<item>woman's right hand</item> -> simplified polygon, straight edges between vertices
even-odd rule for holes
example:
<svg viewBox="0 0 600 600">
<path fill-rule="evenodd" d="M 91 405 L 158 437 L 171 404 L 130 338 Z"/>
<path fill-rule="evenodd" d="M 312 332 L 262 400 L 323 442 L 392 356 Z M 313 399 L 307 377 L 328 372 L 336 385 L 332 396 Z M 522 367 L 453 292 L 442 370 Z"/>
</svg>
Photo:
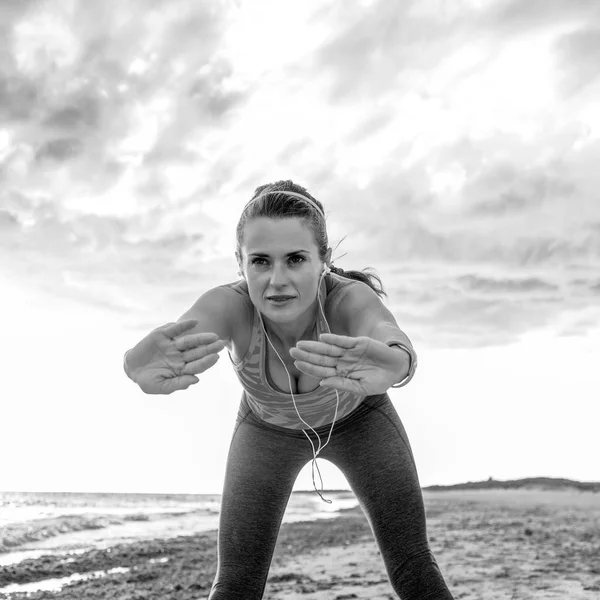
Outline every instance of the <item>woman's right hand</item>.
<svg viewBox="0 0 600 600">
<path fill-rule="evenodd" d="M 175 391 L 186 389 L 200 380 L 194 375 L 204 372 L 215 364 L 219 358 L 218 354 L 225 346 L 225 342 L 214 333 L 184 334 L 197 326 L 198 320 L 191 319 L 174 323 L 170 323 L 155 329 L 126 354 L 125 362 L 128 376 L 147 394 L 170 394 Z"/>
</svg>

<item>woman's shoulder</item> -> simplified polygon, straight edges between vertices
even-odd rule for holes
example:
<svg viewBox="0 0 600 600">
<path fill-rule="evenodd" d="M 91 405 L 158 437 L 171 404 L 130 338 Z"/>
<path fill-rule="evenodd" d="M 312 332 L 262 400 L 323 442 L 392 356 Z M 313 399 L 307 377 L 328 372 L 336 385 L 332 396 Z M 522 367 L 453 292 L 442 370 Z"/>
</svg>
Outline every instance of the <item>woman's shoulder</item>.
<svg viewBox="0 0 600 600">
<path fill-rule="evenodd" d="M 238 282 L 218 285 L 209 289 L 199 297 L 188 311 L 181 316 L 179 320 L 194 319 L 199 321 L 195 329 L 204 332 L 210 331 L 215 333 L 221 338 L 227 340 L 228 344 L 235 343 L 244 327 L 244 322 L 252 318 L 251 309 L 251 303 L 246 289 Z"/>
<path fill-rule="evenodd" d="M 219 294 L 227 304 L 227 307 L 237 315 L 245 319 L 251 318 L 253 313 L 253 305 L 250 299 L 247 282 L 243 279 L 232 282 L 219 285 L 213 288 L 213 292 Z"/>
<path fill-rule="evenodd" d="M 350 310 L 354 303 L 366 294 L 375 293 L 368 285 L 361 281 L 350 279 L 334 273 L 330 273 L 331 281 L 328 291 L 327 300 L 332 310 Z"/>
<path fill-rule="evenodd" d="M 368 285 L 358 280 L 350 279 L 334 273 L 329 273 L 331 278 L 326 301 L 328 317 L 333 325 L 332 331 L 341 335 L 350 335 L 350 321 L 354 314 L 356 307 L 360 305 L 362 296 L 370 292 L 375 293 Z"/>
<path fill-rule="evenodd" d="M 212 289 L 216 290 L 220 290 L 224 294 L 230 297 L 246 302 L 250 301 L 247 283 L 245 279 L 241 279 L 233 282 L 218 285 Z"/>
<path fill-rule="evenodd" d="M 237 310 L 250 302 L 246 281 L 241 282 L 237 281 L 229 283 L 216 285 L 203 293 L 196 302 L 197 304 L 209 300 L 213 303 L 221 303 L 221 307 L 224 311 Z"/>
<path fill-rule="evenodd" d="M 327 298 L 330 301 L 329 306 L 329 313 L 335 316 L 344 335 L 351 335 L 351 331 L 355 329 L 349 326 L 351 322 L 355 322 L 358 315 L 366 312 L 379 311 L 382 305 L 381 299 L 375 290 L 364 282 L 333 274 L 335 281 Z"/>
<path fill-rule="evenodd" d="M 220 285 L 215 288 L 222 296 L 228 307 L 228 312 L 231 316 L 232 320 L 231 337 L 231 347 L 229 348 L 236 361 L 245 355 L 250 344 L 252 332 L 252 328 L 254 316 L 254 307 L 249 295 L 247 283 L 245 279 L 241 279 L 236 281 Z"/>
</svg>

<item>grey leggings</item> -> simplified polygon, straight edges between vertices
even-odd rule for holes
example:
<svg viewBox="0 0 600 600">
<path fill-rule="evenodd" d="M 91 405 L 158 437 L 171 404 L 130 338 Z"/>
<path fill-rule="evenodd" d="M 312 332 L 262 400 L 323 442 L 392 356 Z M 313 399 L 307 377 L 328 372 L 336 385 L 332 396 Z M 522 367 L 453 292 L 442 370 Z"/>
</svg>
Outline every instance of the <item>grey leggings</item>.
<svg viewBox="0 0 600 600">
<path fill-rule="evenodd" d="M 392 586 L 402 600 L 453 600 L 428 544 L 423 500 L 414 459 L 404 427 L 388 395 L 368 396 L 352 413 L 335 423 L 329 444 L 319 456 L 335 464 L 345 476 L 366 515 L 381 553 Z M 295 481 L 300 471 L 313 457 L 311 446 L 304 433 L 268 424 L 253 413 L 242 396 L 228 456 L 218 531 L 218 565 L 209 600 L 258 600 L 262 598 L 281 522 Z M 316 429 L 324 445 L 331 425 Z M 312 432 L 308 432 L 317 448 L 317 440 Z"/>
</svg>

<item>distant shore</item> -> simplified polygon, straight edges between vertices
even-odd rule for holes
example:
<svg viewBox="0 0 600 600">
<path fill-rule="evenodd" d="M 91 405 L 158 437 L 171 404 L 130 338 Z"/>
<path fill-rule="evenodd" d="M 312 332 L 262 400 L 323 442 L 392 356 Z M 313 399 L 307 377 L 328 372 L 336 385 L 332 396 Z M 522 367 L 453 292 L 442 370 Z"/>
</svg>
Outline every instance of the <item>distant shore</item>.
<svg viewBox="0 0 600 600">
<path fill-rule="evenodd" d="M 489 489 L 521 489 L 544 490 L 565 490 L 572 489 L 581 491 L 600 492 L 600 482 L 584 482 L 561 478 L 551 478 L 545 477 L 525 478 L 513 480 L 496 480 L 490 477 L 488 480 L 473 482 L 469 482 L 447 485 L 434 485 L 423 487 L 422 490 L 433 491 L 466 490 Z"/>
<path fill-rule="evenodd" d="M 461 482 L 455 484 L 422 486 L 423 491 L 477 490 L 480 489 L 520 489 L 553 490 L 563 490 L 574 489 L 582 491 L 600 492 L 600 482 L 585 482 L 563 478 L 537 477 L 533 477 L 510 480 L 499 480 L 491 477 L 486 480 Z M 323 493 L 353 493 L 348 490 L 336 489 L 326 490 Z M 309 494 L 314 492 L 310 490 L 304 491 L 296 491 L 295 494 Z"/>
<path fill-rule="evenodd" d="M 455 490 L 424 492 L 429 540 L 441 569 L 455 597 L 464 600 L 495 600 L 500 598 L 539 599 L 562 597 L 572 600 L 596 600 L 600 595 L 600 566 L 596 560 L 600 550 L 600 501 L 597 494 L 571 490 L 550 492 L 531 490 Z M 100 598 L 124 600 L 199 600 L 207 598 L 216 568 L 216 530 L 189 536 L 125 544 L 72 556 L 48 556 L 0 568 L 0 587 L 96 572 L 109 574 L 97 578 L 77 581 L 59 591 L 41 591 L 30 593 L 26 600 L 90 600 Z M 281 529 L 267 584 L 264 600 L 281 600 L 293 597 L 308 600 L 395 598 L 368 523 L 361 508 L 342 510 L 340 516 L 324 521 L 307 521 L 284 524 Z M 6 599 L 26 598 L 24 594 L 9 594 Z"/>
</svg>

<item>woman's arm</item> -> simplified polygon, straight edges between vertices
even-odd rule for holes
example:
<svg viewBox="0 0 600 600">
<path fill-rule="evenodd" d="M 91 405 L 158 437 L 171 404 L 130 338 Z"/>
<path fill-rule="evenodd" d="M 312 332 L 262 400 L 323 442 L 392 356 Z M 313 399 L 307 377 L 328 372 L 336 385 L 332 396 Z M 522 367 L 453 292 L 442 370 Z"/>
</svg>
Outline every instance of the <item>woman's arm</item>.
<svg viewBox="0 0 600 600">
<path fill-rule="evenodd" d="M 196 375 L 203 372 L 215 364 L 219 357 L 218 353 L 225 347 L 230 345 L 240 312 L 236 293 L 224 285 L 207 291 L 194 304 L 177 322 L 164 325 L 156 328 L 131 349 L 126 352 L 124 358 L 124 369 L 127 376 L 140 386 L 145 393 L 154 394 L 164 394 L 189 387 L 199 381 Z"/>
<path fill-rule="evenodd" d="M 240 318 L 244 313 L 240 296 L 227 286 L 219 286 L 206 291 L 176 322 L 193 319 L 198 322 L 195 328 L 188 333 L 192 334 L 203 332 L 211 332 L 216 334 L 218 338 L 225 341 L 227 346 L 230 346 Z"/>
<path fill-rule="evenodd" d="M 384 304 L 376 293 L 367 285 L 358 281 L 355 285 L 348 285 L 348 291 L 340 302 L 338 310 L 340 311 L 348 335 L 352 337 L 359 337 L 364 336 L 382 342 L 396 350 L 402 356 L 398 368 L 398 382 L 391 387 L 397 388 L 406 385 L 414 376 L 418 362 L 417 354 L 408 336 L 400 328 L 394 316 Z"/>
</svg>

